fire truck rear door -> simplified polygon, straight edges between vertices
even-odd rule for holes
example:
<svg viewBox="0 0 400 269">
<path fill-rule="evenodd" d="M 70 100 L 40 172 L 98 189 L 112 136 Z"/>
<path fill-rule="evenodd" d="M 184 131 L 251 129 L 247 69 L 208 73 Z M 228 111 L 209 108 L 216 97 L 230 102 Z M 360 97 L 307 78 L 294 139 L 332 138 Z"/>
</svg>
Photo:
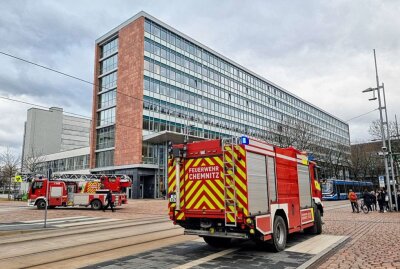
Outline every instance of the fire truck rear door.
<svg viewBox="0 0 400 269">
<path fill-rule="evenodd" d="M 250 152 L 247 152 L 246 160 L 247 160 L 248 191 L 249 203 L 249 213 L 253 215 L 261 213 L 268 213 L 269 204 L 267 184 L 267 179 L 266 156 L 264 155 L 258 154 Z"/>
</svg>

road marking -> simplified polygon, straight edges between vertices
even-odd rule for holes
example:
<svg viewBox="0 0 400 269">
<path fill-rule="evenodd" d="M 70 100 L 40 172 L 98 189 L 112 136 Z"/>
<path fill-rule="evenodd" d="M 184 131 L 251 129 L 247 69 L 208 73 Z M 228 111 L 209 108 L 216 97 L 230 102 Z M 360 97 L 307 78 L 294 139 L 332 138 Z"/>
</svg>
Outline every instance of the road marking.
<svg viewBox="0 0 400 269">
<path fill-rule="evenodd" d="M 288 251 L 301 253 L 312 254 L 314 255 L 319 253 L 323 251 L 329 247 L 346 238 L 346 236 L 324 235 L 317 235 L 303 242 L 297 244 L 289 248 L 285 249 L 285 251 Z"/>
<path fill-rule="evenodd" d="M 76 217 L 72 217 L 58 218 L 54 218 L 46 220 L 48 221 L 59 221 L 64 220 L 62 221 L 68 220 L 83 219 L 87 219 L 92 217 L 84 216 L 77 216 Z M 25 221 L 21 221 L 24 223 L 30 223 L 43 222 L 43 219 L 39 220 L 35 220 Z"/>
<path fill-rule="evenodd" d="M 100 219 L 98 220 L 94 220 L 81 222 L 77 222 L 64 224 L 60 224 L 52 225 L 52 226 L 60 228 L 69 227 L 85 225 L 92 224 L 96 224 L 100 223 L 109 222 L 118 221 L 122 219 Z"/>
<path fill-rule="evenodd" d="M 187 263 L 174 268 L 175 269 L 186 269 L 191 268 L 198 265 L 212 260 L 223 256 L 236 251 L 240 248 L 232 248 L 230 249 L 224 250 L 207 256 L 193 261 Z"/>
</svg>

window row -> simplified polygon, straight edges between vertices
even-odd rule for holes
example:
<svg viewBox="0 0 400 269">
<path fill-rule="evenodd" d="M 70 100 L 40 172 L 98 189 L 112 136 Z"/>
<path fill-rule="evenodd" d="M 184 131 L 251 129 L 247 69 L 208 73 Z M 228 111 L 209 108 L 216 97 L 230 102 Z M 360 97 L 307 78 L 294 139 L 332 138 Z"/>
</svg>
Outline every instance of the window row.
<svg viewBox="0 0 400 269">
<path fill-rule="evenodd" d="M 115 123 L 115 107 L 112 108 L 98 112 L 97 126 L 100 126 L 107 125 Z"/>
<path fill-rule="evenodd" d="M 117 54 L 113 56 L 102 61 L 101 60 L 100 67 L 100 74 L 103 74 L 108 72 L 116 68 L 117 68 L 118 64 L 118 56 Z"/>
<path fill-rule="evenodd" d="M 108 151 L 96 152 L 96 167 L 102 167 L 113 166 L 114 164 L 114 150 L 110 150 Z"/>
<path fill-rule="evenodd" d="M 101 58 L 107 57 L 107 56 L 112 54 L 118 50 L 118 38 L 116 38 L 101 46 Z"/>
<path fill-rule="evenodd" d="M 109 127 L 102 128 L 97 130 L 96 149 L 102 149 L 114 147 L 115 143 L 115 126 L 107 126 Z"/>
<path fill-rule="evenodd" d="M 221 114 L 222 115 L 228 115 L 240 119 L 252 122 L 261 115 L 281 121 L 286 121 L 287 119 L 294 118 L 301 119 L 306 121 L 313 125 L 331 130 L 338 134 L 345 136 L 345 133 L 341 130 L 333 126 L 329 126 L 324 122 L 320 122 L 318 119 L 296 109 L 288 107 L 272 98 L 268 98 L 270 105 L 270 107 L 264 106 L 244 98 L 242 98 L 238 95 L 229 93 L 219 88 L 211 86 L 207 87 L 207 92 L 216 94 L 215 98 L 209 98 L 196 94 L 157 80 L 145 76 L 144 83 L 144 89 L 150 92 L 156 93 L 190 104 L 197 105 L 195 106 L 206 108 Z M 221 103 L 218 99 L 224 99 L 229 100 L 228 104 Z M 272 106 L 283 110 L 288 113 L 283 113 L 271 107 Z"/>
<path fill-rule="evenodd" d="M 274 121 L 270 116 L 269 118 L 261 116 L 253 115 L 246 111 L 241 111 L 240 114 L 234 113 L 226 107 L 218 108 L 218 110 L 222 111 L 221 114 L 210 114 L 180 106 L 170 103 L 145 96 L 143 107 L 146 110 L 156 112 L 155 117 L 159 113 L 173 117 L 186 119 L 195 122 L 202 123 L 219 128 L 237 132 L 244 134 L 252 134 L 246 131 L 254 128 L 261 130 L 269 130 L 275 132 L 282 132 L 282 127 L 280 127 L 285 121 L 278 119 Z M 316 137 L 324 137 L 329 138 L 329 140 L 339 141 L 346 143 L 343 139 L 327 130 L 315 126 L 311 126 L 310 130 L 314 133 Z M 226 113 L 226 115 L 231 115 L 248 123 L 249 124 L 243 124 L 237 121 L 228 120 L 224 118 L 222 113 Z M 288 122 L 294 122 L 298 120 L 291 118 Z"/>
<path fill-rule="evenodd" d="M 109 91 L 99 95 L 98 98 L 99 98 L 98 103 L 98 108 L 105 108 L 113 106 L 117 105 L 116 104 L 116 89 Z"/>
<path fill-rule="evenodd" d="M 117 72 L 114 72 L 100 78 L 100 85 L 99 92 L 104 91 L 106 91 L 114 88 L 117 87 Z"/>
<path fill-rule="evenodd" d="M 48 170 L 48 169 L 52 169 L 53 172 L 70 171 L 80 170 L 89 168 L 89 162 L 90 156 L 88 155 L 81 155 L 83 156 L 78 156 L 60 159 L 58 160 L 49 161 L 45 162 L 39 164 L 38 172 L 42 174 L 46 174 Z"/>
</svg>

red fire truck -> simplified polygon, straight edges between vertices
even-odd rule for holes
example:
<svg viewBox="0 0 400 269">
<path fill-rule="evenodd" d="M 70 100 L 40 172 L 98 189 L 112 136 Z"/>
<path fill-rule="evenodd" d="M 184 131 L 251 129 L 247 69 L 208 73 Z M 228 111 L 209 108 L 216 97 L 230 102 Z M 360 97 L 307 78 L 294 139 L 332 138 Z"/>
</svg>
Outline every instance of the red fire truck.
<svg viewBox="0 0 400 269">
<path fill-rule="evenodd" d="M 125 176 L 118 176 L 114 175 L 110 176 L 100 175 L 63 175 L 55 176 L 49 181 L 48 179 L 40 177 L 33 180 L 28 192 L 28 206 L 37 206 L 38 209 L 44 209 L 46 206 L 46 194 L 49 189 L 49 208 L 54 208 L 58 206 L 68 207 L 69 206 L 91 206 L 92 209 L 98 210 L 102 208 L 105 203 L 107 203 L 106 196 L 109 191 L 112 191 L 112 200 L 115 206 L 119 206 L 127 203 L 126 188 L 131 186 L 131 181 L 129 177 Z"/>
<path fill-rule="evenodd" d="M 252 239 L 257 242 L 270 241 L 274 251 L 281 251 L 286 247 L 287 234 L 302 231 L 319 235 L 322 231 L 322 225 L 323 205 L 321 201 L 321 192 L 318 180 L 316 164 L 308 160 L 308 156 L 293 147 L 285 148 L 278 148 L 261 141 L 244 137 L 239 139 L 235 138 L 201 141 L 185 144 L 170 145 L 168 165 L 168 182 L 169 216 L 174 223 L 185 228 L 185 234 L 199 235 L 211 246 L 227 246 L 232 238 L 245 239 Z"/>
</svg>

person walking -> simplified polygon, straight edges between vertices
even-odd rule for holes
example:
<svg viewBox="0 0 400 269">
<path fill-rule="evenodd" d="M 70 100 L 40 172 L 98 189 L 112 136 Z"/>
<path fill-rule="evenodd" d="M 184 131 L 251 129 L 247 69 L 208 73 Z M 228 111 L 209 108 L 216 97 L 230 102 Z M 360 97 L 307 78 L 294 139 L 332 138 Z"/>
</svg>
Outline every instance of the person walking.
<svg viewBox="0 0 400 269">
<path fill-rule="evenodd" d="M 106 209 L 110 206 L 110 207 L 113 213 L 115 211 L 114 209 L 114 205 L 112 199 L 112 192 L 111 190 L 107 193 L 106 198 L 107 204 L 103 207 L 103 211 L 104 213 Z"/>
<path fill-rule="evenodd" d="M 348 199 L 350 200 L 353 212 L 353 213 L 357 212 L 355 211 L 356 209 L 358 214 L 360 212 L 359 209 L 357 199 L 358 199 L 356 193 L 353 192 L 352 189 L 349 189 Z"/>
<path fill-rule="evenodd" d="M 373 211 L 377 211 L 377 199 L 376 192 L 372 191 L 371 190 L 372 205 L 372 207 Z"/>
<path fill-rule="evenodd" d="M 373 202 L 373 200 L 372 195 L 367 191 L 369 190 L 365 189 L 363 194 L 364 200 L 364 204 L 367 206 L 368 210 L 368 211 L 372 211 L 372 207 L 371 206 Z"/>
<path fill-rule="evenodd" d="M 386 193 L 385 193 L 383 188 L 381 188 L 378 193 L 378 198 L 379 210 L 380 208 L 379 212 L 382 213 L 384 212 L 384 208 L 385 202 Z"/>
</svg>

